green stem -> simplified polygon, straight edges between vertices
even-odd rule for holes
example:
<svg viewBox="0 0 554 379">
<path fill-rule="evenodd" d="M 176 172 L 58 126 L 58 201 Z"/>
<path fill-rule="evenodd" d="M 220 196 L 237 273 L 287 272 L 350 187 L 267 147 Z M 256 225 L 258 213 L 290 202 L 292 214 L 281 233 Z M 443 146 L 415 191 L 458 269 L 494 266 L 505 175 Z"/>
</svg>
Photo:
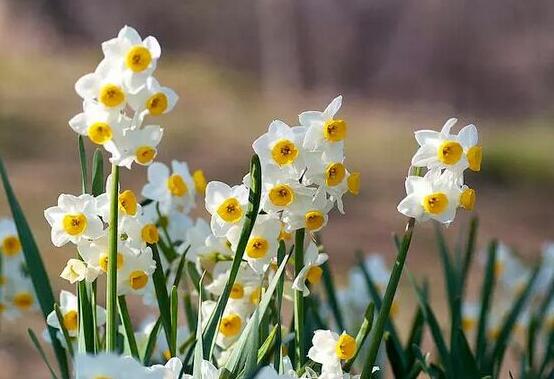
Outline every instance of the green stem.
<svg viewBox="0 0 554 379">
<path fill-rule="evenodd" d="M 301 370 L 305 362 L 304 329 L 304 300 L 303 291 L 294 290 L 294 318 L 295 340 L 295 360 L 297 373 Z M 300 229 L 296 231 L 295 238 L 295 256 L 294 260 L 295 272 L 295 277 L 298 276 L 304 265 L 304 245 L 305 229 Z"/>
<path fill-rule="evenodd" d="M 361 379 L 369 379 L 371 376 L 371 372 L 376 360 L 378 352 L 383 336 L 385 327 L 393 301 L 401 276 L 413 234 L 415 219 L 411 218 L 408 223 L 406 229 L 401 245 L 396 258 L 381 306 L 373 331 L 373 335 L 369 347 L 367 358 L 361 375 Z"/>
<path fill-rule="evenodd" d="M 118 218 L 119 204 L 118 200 L 119 178 L 119 167 L 116 165 L 112 165 L 112 188 L 107 189 L 110 193 L 110 211 L 109 234 L 108 265 L 106 293 L 106 307 L 107 311 L 106 328 L 106 351 L 116 351 L 117 321 L 117 264 Z"/>
</svg>

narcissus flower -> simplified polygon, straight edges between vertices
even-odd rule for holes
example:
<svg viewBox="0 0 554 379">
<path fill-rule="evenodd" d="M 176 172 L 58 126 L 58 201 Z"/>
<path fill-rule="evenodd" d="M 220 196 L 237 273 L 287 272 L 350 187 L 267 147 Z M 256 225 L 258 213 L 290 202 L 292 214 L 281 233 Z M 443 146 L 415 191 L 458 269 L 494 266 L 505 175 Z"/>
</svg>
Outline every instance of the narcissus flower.
<svg viewBox="0 0 554 379">
<path fill-rule="evenodd" d="M 109 239 L 107 234 L 102 237 L 93 241 L 81 241 L 77 246 L 80 255 L 89 267 L 98 271 L 98 273 L 104 273 L 108 271 L 108 261 Z M 121 271 L 126 264 L 129 256 L 136 256 L 140 254 L 140 251 L 132 250 L 127 244 L 120 240 L 117 246 L 117 270 Z"/>
<path fill-rule="evenodd" d="M 341 362 L 352 358 L 357 350 L 356 340 L 351 336 L 344 332 L 340 335 L 329 330 L 315 330 L 312 345 L 308 353 L 308 357 L 315 362 L 322 364 L 322 371 L 327 372 L 337 372 L 339 369 L 341 373 Z"/>
<path fill-rule="evenodd" d="M 219 327 L 218 334 L 216 340 L 217 345 L 224 349 L 229 348 L 233 343 L 237 341 L 246 324 L 246 309 L 242 302 L 229 302 L 224 311 Z M 203 322 L 207 322 L 216 306 L 216 301 L 203 301 L 201 310 L 202 312 L 202 318 Z"/>
<path fill-rule="evenodd" d="M 160 142 L 163 135 L 163 129 L 157 125 L 148 125 L 142 128 L 132 129 L 126 129 L 123 134 L 114 136 L 114 144 L 109 146 L 105 146 L 106 150 L 112 154 L 110 162 L 119 166 L 123 166 L 130 169 L 133 162 L 145 166 L 151 164 L 157 155 L 157 147 Z"/>
<path fill-rule="evenodd" d="M 171 162 L 172 168 L 171 173 L 167 166 L 159 162 L 155 162 L 148 167 L 148 181 L 142 189 L 142 195 L 146 198 L 156 201 L 159 205 L 160 212 L 164 214 L 168 213 L 173 209 L 182 212 L 187 212 L 195 205 L 195 201 L 196 188 L 195 183 L 191 175 L 186 162 L 179 162 L 175 160 Z"/>
<path fill-rule="evenodd" d="M 77 355 L 75 359 L 75 379 L 100 379 L 104 378 L 115 379 L 146 379 L 144 367 L 130 356 L 122 356 L 111 353 L 100 353 L 96 355 Z"/>
<path fill-rule="evenodd" d="M 178 99 L 177 94 L 170 88 L 161 86 L 157 80 L 151 76 L 146 79 L 146 84 L 136 93 L 129 96 L 129 104 L 135 111 L 156 116 L 170 112 L 174 107 Z"/>
<path fill-rule="evenodd" d="M 78 243 L 83 239 L 93 240 L 103 235 L 103 225 L 98 215 L 95 199 L 86 193 L 77 197 L 72 195 L 61 194 L 58 199 L 58 205 L 49 208 L 45 210 L 44 214 L 48 222 L 52 228 L 51 233 L 52 243 L 58 247 L 62 246 L 69 242 Z"/>
<path fill-rule="evenodd" d="M 263 275 L 270 263 L 277 255 L 278 239 L 281 229 L 281 222 L 276 218 L 269 215 L 259 215 L 257 218 L 251 234 L 247 244 L 243 259 L 245 259 L 255 272 Z M 233 226 L 228 232 L 227 236 L 232 246 L 233 251 L 236 251 L 240 237 L 242 228 L 239 226 Z"/>
<path fill-rule="evenodd" d="M 398 204 L 398 211 L 406 216 L 415 218 L 418 221 L 424 221 L 432 219 L 442 223 L 449 224 L 454 220 L 460 199 L 460 191 L 451 174 L 447 172 L 441 174 L 440 170 L 430 170 L 424 177 L 412 176 L 407 177 L 405 184 L 407 196 Z"/>
<path fill-rule="evenodd" d="M 17 259 L 18 263 L 20 260 L 22 249 L 21 241 L 20 241 L 15 224 L 12 220 L 8 219 L 0 219 L 0 252 L 4 255 L 5 261 L 3 262 L 10 262 Z"/>
<path fill-rule="evenodd" d="M 117 37 L 109 40 L 102 43 L 102 49 L 105 56 L 105 61 L 122 73 L 125 85 L 132 91 L 136 91 L 142 87 L 149 76 L 156 68 L 157 61 L 161 54 L 161 48 L 155 37 L 149 36 L 143 40 L 135 29 L 129 26 L 124 26 L 119 32 Z"/>
<path fill-rule="evenodd" d="M 261 208 L 268 212 L 279 212 L 292 206 L 300 195 L 309 196 L 313 196 L 314 192 L 313 188 L 309 188 L 299 182 L 297 178 L 291 176 L 288 170 L 279 168 L 275 166 L 268 165 L 262 173 L 263 191 L 262 193 Z"/>
<path fill-rule="evenodd" d="M 262 276 L 254 271 L 249 265 L 243 263 L 240 268 L 230 293 L 230 301 L 239 301 L 244 300 L 247 293 L 246 289 L 250 287 L 257 286 L 261 283 Z M 217 296 L 221 296 L 227 281 L 228 281 L 231 267 L 231 261 L 217 262 L 213 270 L 213 281 L 206 286 L 206 290 Z"/>
<path fill-rule="evenodd" d="M 63 290 L 60 293 L 60 299 L 59 306 L 61 315 L 62 313 L 63 323 L 70 337 L 76 337 L 78 334 L 79 323 L 78 314 L 79 311 L 78 306 L 78 297 L 67 291 Z M 48 325 L 61 330 L 59 321 L 55 311 L 52 311 L 47 317 L 46 321 Z M 99 306 L 96 307 L 97 326 L 101 326 L 104 325 L 106 319 L 105 314 L 105 309 Z"/>
<path fill-rule="evenodd" d="M 140 295 L 144 292 L 152 274 L 156 268 L 156 264 L 152 256 L 152 251 L 149 246 L 138 255 L 129 255 L 125 257 L 125 261 L 117 275 L 118 284 L 117 282 L 118 295 L 136 294 Z"/>
<path fill-rule="evenodd" d="M 201 363 L 201 377 L 199 378 L 193 378 L 196 379 L 215 379 L 219 378 L 219 370 L 209 361 L 203 360 Z M 185 374 L 184 376 L 183 374 L 183 379 L 193 379 L 192 375 Z"/>
<path fill-rule="evenodd" d="M 208 183 L 206 188 L 205 203 L 206 208 L 211 215 L 211 227 L 215 236 L 220 237 L 224 237 L 229 230 L 234 225 L 240 225 L 246 213 L 248 201 L 248 187 L 241 185 L 231 187 L 224 183 L 217 181 L 213 181 Z"/>
<path fill-rule="evenodd" d="M 299 119 L 301 125 L 307 128 L 303 143 L 303 147 L 309 151 L 318 151 L 324 153 L 329 160 L 340 160 L 343 155 L 344 143 L 347 133 L 347 123 L 343 120 L 334 118 L 342 104 L 342 96 L 338 96 L 329 104 L 323 112 L 315 111 L 307 111 L 300 114 Z"/>
<path fill-rule="evenodd" d="M 299 197 L 298 201 L 293 206 L 283 212 L 283 221 L 286 225 L 286 230 L 290 232 L 296 230 L 303 228 L 312 232 L 316 232 L 322 229 L 327 224 L 328 218 L 328 212 L 332 209 L 333 203 L 328 200 L 323 192 L 319 192 L 315 197 L 307 196 Z"/>
<path fill-rule="evenodd" d="M 95 280 L 100 272 L 97 268 L 88 265 L 84 262 L 79 259 L 69 259 L 65 267 L 60 275 L 61 278 L 68 280 L 71 284 L 85 280 L 88 282 L 91 282 Z"/>
<path fill-rule="evenodd" d="M 475 125 L 467 125 L 456 135 L 450 133 L 451 128 L 458 120 L 454 118 L 450 118 L 445 124 L 440 132 L 429 130 L 423 130 L 415 132 L 416 139 L 420 147 L 412 159 L 412 165 L 416 167 L 426 167 L 430 169 L 439 168 L 445 168 L 460 173 L 468 167 L 474 171 L 480 171 L 482 156 L 482 148 L 478 144 L 478 133 Z"/>
<path fill-rule="evenodd" d="M 102 107 L 108 110 L 113 110 L 115 111 L 123 109 L 126 105 L 128 100 L 128 94 L 123 84 L 123 79 L 119 71 L 115 69 L 109 62 L 104 60 L 99 64 L 94 72 L 83 76 L 75 83 L 75 89 L 78 95 L 86 101 L 96 100 Z"/>
<path fill-rule="evenodd" d="M 308 296 L 311 292 L 306 284 L 306 281 L 312 285 L 316 285 L 320 282 L 323 271 L 320 266 L 328 260 L 328 255 L 324 253 L 320 253 L 315 243 L 311 242 L 304 253 L 304 265 L 302 269 L 294 280 L 292 288 L 298 291 L 302 291 L 304 296 Z"/>
</svg>

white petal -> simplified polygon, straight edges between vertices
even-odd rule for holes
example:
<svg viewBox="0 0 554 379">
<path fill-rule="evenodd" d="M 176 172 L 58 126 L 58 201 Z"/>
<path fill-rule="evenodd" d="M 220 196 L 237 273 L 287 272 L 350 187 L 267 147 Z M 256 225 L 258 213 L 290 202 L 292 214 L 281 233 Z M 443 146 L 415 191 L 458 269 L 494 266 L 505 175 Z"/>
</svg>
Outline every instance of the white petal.
<svg viewBox="0 0 554 379">
<path fill-rule="evenodd" d="M 335 98 L 332 101 L 323 112 L 325 119 L 333 118 L 340 108 L 342 104 L 342 96 L 340 95 Z"/>
<path fill-rule="evenodd" d="M 160 45 L 155 37 L 151 36 L 148 36 L 148 37 L 144 39 L 143 43 L 150 51 L 151 55 L 153 59 L 157 59 L 160 57 L 161 53 L 161 49 Z"/>
</svg>

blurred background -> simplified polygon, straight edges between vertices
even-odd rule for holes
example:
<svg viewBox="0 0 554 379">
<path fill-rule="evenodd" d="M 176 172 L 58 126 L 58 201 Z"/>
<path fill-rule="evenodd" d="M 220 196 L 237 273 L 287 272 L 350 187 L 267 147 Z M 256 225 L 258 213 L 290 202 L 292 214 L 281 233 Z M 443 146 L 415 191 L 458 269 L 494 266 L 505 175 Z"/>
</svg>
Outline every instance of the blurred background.
<svg viewBox="0 0 554 379">
<path fill-rule="evenodd" d="M 0 153 L 7 166 L 13 184 L 34 231 L 56 289 L 68 287 L 57 278 L 72 250 L 54 248 L 49 241 L 49 228 L 41 213 L 56 202 L 59 193 L 80 193 L 76 134 L 66 124 L 82 105 L 72 86 L 80 76 L 93 70 L 102 57 L 100 42 L 113 38 L 125 23 L 134 27 L 144 36 L 156 35 L 163 48 L 156 76 L 181 96 L 176 109 L 159 121 L 166 128 L 158 159 L 167 163 L 172 159 L 187 161 L 192 169 L 202 168 L 208 178 L 239 184 L 247 169 L 253 140 L 265 131 L 270 121 L 277 118 L 294 125 L 301 110 L 324 108 L 337 93 L 345 96 L 340 116 L 348 122 L 347 166 L 362 173 L 362 190 L 359 196 L 346 199 L 346 215 L 333 214 L 323 237 L 339 282 L 346 283 L 348 270 L 355 262 L 355 249 L 382 253 L 391 265 L 394 258 L 391 233 L 403 231 L 405 219 L 395 210 L 404 193 L 404 178 L 416 145 L 412 132 L 418 129 L 440 129 L 448 117 L 459 117 L 458 127 L 475 122 L 484 148 L 483 170 L 478 174 L 470 174 L 467 180 L 478 192 L 477 213 L 480 218 L 479 249 L 495 236 L 513 246 L 530 263 L 538 257 L 543 241 L 554 238 L 554 107 L 554 2 L 547 0 L 524 2 L 517 0 L 444 0 L 214 0 L 98 1 L 75 0 L 0 0 Z M 0 331 L 0 378 L 22 377 L 24 367 L 36 366 L 36 378 L 48 377 L 40 359 L 27 341 L 26 326 L 42 330 L 39 318 L 15 325 L 3 324 Z M 419 278 L 427 276 L 431 283 L 433 303 L 440 307 L 443 300 L 442 284 L 431 225 L 419 225 L 408 260 L 408 269 Z M 400 312 L 399 324 L 411 319 L 414 295 L 407 280 L 401 285 L 400 298 L 407 312 Z M 125 186 L 139 191 L 145 180 L 145 169 L 136 166 L 122 175 Z M 461 211 L 456 223 L 445 232 L 453 243 L 467 227 L 468 215 Z M 0 217 L 9 216 L 7 204 L 0 196 Z M 479 286 L 481 270 L 476 264 L 472 286 Z"/>
</svg>

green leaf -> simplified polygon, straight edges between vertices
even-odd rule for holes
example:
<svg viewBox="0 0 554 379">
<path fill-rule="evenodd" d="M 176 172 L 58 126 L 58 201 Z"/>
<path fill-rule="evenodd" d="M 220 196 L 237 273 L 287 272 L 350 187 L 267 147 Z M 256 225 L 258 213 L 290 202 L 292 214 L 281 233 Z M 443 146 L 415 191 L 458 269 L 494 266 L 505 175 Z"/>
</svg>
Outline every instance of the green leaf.
<svg viewBox="0 0 554 379">
<path fill-rule="evenodd" d="M 137 344 L 135 337 L 134 330 L 129 314 L 125 296 L 118 296 L 119 313 L 121 322 L 124 328 L 126 341 L 131 353 L 131 356 L 138 360 L 140 358 L 139 355 Z"/>
<path fill-rule="evenodd" d="M 180 283 L 183 271 L 184 266 L 186 261 L 186 256 L 190 248 L 190 244 L 183 253 L 180 258 L 178 266 L 174 280 L 173 285 L 173 286 L 178 287 Z"/>
<path fill-rule="evenodd" d="M 259 349 L 257 353 L 257 364 L 262 365 L 268 359 L 271 354 L 276 348 L 277 336 L 281 334 L 279 325 L 275 325 L 262 345 Z M 275 369 L 278 370 L 278 368 Z"/>
<path fill-rule="evenodd" d="M 74 355 L 73 346 L 67 329 L 64 322 L 64 318 L 57 303 L 55 303 L 54 306 L 54 311 L 56 315 L 60 328 L 61 332 L 66 344 L 67 348 L 66 348 L 72 358 Z"/>
<path fill-rule="evenodd" d="M 475 250 L 479 221 L 477 217 L 473 217 L 470 223 L 470 227 L 465 251 L 460 280 L 460 287 L 462 292 L 465 287 L 465 283 L 467 279 L 468 274 L 475 251 Z"/>
<path fill-rule="evenodd" d="M 158 333 L 161 326 L 161 319 L 162 318 L 158 317 L 149 335 L 144 354 L 143 359 L 142 358 L 143 365 L 148 366 L 150 362 L 151 357 L 156 345 Z"/>
<path fill-rule="evenodd" d="M 117 263 L 118 243 L 119 237 L 118 233 L 119 209 L 119 167 L 113 163 L 111 176 L 112 178 L 112 188 L 108 188 L 107 191 L 110 191 L 110 205 L 108 235 L 108 264 L 106 286 L 106 324 L 105 328 L 106 332 L 105 344 L 107 352 L 115 352 L 117 348 L 117 331 L 118 327 L 117 322 Z"/>
<path fill-rule="evenodd" d="M 202 374 L 201 370 L 202 362 L 204 358 L 203 347 L 204 347 L 202 329 L 202 307 L 203 297 L 201 293 L 199 293 L 198 300 L 198 310 L 197 321 L 196 338 L 196 342 L 194 352 L 193 378 L 202 378 Z M 203 288 L 203 281 L 206 273 L 205 271 L 199 280 L 198 285 Z"/>
<path fill-rule="evenodd" d="M 28 328 L 27 331 L 33 344 L 39 353 L 43 361 L 46 365 L 53 379 L 58 379 L 57 375 L 56 374 L 48 360 L 46 355 L 38 339 L 32 329 Z"/>
<path fill-rule="evenodd" d="M 492 297 L 496 280 L 495 275 L 495 270 L 497 246 L 497 241 L 493 241 L 489 244 L 488 251 L 488 257 L 485 272 L 485 277 L 482 285 L 481 294 L 481 305 L 478 326 L 476 345 L 476 356 L 483 375 L 483 367 L 486 358 L 485 355 L 487 349 L 486 326 L 487 328 L 489 310 L 492 302 Z"/>
<path fill-rule="evenodd" d="M 170 305 L 171 313 L 171 339 L 172 349 L 169 351 L 173 350 L 177 357 L 177 347 L 178 315 L 178 303 L 177 288 L 174 284 L 171 291 Z"/>
<path fill-rule="evenodd" d="M 171 350 L 175 347 L 171 343 L 171 321 L 170 300 L 166 285 L 167 281 L 164 273 L 163 268 L 156 244 L 151 246 L 153 254 L 153 258 L 156 263 L 156 267 L 152 276 L 159 310 L 163 328 L 170 351 L 171 356 L 175 356 L 175 350 Z"/>
<path fill-rule="evenodd" d="M 78 135 L 78 148 L 80 161 L 81 171 L 81 178 L 82 192 L 84 193 L 88 193 L 88 183 L 87 162 L 86 153 L 83 140 L 83 136 L 82 135 Z"/>
<path fill-rule="evenodd" d="M 23 252 L 28 268 L 29 272 L 40 306 L 44 320 L 53 310 L 53 306 L 55 301 L 49 279 L 37 246 L 29 226 L 22 210 L 10 184 L 7 173 L 2 160 L 0 158 L 0 174 L 9 204 L 21 243 Z M 69 378 L 69 373 L 67 359 L 65 351 L 58 340 L 56 334 L 56 329 L 48 326 L 48 329 L 61 374 L 62 379 Z"/>
<path fill-rule="evenodd" d="M 97 196 L 104 193 L 104 182 L 103 161 L 103 157 L 101 149 L 96 149 L 93 156 L 92 175 L 92 195 Z"/>
<path fill-rule="evenodd" d="M 473 354 L 470 347 L 468 342 L 461 328 L 457 330 L 458 335 L 456 339 L 458 346 L 456 350 L 458 355 L 453 356 L 453 360 L 459 362 L 457 365 L 457 376 L 461 378 L 480 378 L 480 371 L 476 359 Z"/>
<path fill-rule="evenodd" d="M 217 333 L 217 329 L 224 310 L 227 304 L 232 286 L 233 286 L 240 267 L 245 250 L 257 217 L 261 198 L 261 167 L 258 155 L 253 155 L 250 168 L 251 186 L 249 196 L 249 204 L 241 233 L 227 282 L 222 293 L 217 302 L 214 311 L 210 317 L 204 330 L 203 341 L 204 347 L 203 351 L 205 359 L 209 359 L 212 355 Z"/>
<path fill-rule="evenodd" d="M 366 339 L 370 332 L 373 323 L 375 306 L 374 303 L 370 303 L 366 309 L 364 316 L 364 319 L 356 337 L 356 344 L 357 348 L 355 353 L 353 357 L 345 363 L 343 367 L 344 371 L 349 372 L 352 366 L 360 352 Z"/>
<path fill-rule="evenodd" d="M 305 317 L 304 313 L 305 301 L 303 291 L 298 290 L 294 290 L 294 325 L 295 347 L 295 360 L 294 360 L 297 372 L 301 369 L 304 364 L 306 358 L 305 339 Z M 294 252 L 295 256 L 294 261 L 295 270 L 294 274 L 296 278 L 304 266 L 304 245 L 305 229 L 298 229 L 295 234 L 295 245 Z"/>
<path fill-rule="evenodd" d="M 276 334 L 275 341 L 275 346 L 277 347 L 274 351 L 274 367 L 277 372 L 280 373 L 282 366 L 282 361 L 283 357 L 281 345 L 282 345 L 281 324 L 281 314 L 282 302 L 284 287 L 284 281 L 285 279 L 283 275 L 279 280 L 277 286 L 275 298 L 275 318 L 276 326 L 280 332 Z M 280 239 L 277 255 L 277 262 L 279 266 L 280 266 L 285 258 L 286 252 L 286 246 L 284 241 Z"/>
<path fill-rule="evenodd" d="M 78 291 L 79 313 L 79 342 L 78 344 L 80 353 L 96 353 L 95 338 L 95 334 L 96 326 L 94 318 L 94 305 L 91 300 L 92 292 L 92 288 L 91 284 L 84 281 L 80 281 L 77 286 Z"/>
</svg>

